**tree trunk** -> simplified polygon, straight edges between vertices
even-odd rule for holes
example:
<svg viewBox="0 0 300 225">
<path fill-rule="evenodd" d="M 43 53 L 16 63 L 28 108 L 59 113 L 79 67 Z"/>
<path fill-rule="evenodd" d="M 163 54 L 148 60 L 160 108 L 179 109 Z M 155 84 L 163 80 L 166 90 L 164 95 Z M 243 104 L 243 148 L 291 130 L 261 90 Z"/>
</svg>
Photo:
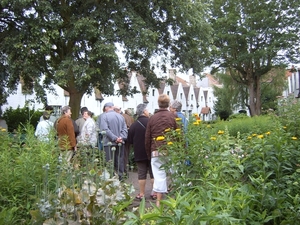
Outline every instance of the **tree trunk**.
<svg viewBox="0 0 300 225">
<path fill-rule="evenodd" d="M 76 120 L 78 117 L 80 112 L 81 102 L 83 95 L 83 93 L 75 91 L 70 91 L 72 92 L 69 92 L 70 99 L 69 100 L 69 106 L 71 107 L 72 115 L 71 114 L 72 119 Z"/>
<path fill-rule="evenodd" d="M 252 82 L 249 82 L 248 88 L 249 90 L 249 103 L 250 115 L 253 116 L 260 115 L 261 113 L 261 90 L 260 81 L 260 77 L 256 76 L 255 75 L 253 79 L 252 77 Z"/>
</svg>

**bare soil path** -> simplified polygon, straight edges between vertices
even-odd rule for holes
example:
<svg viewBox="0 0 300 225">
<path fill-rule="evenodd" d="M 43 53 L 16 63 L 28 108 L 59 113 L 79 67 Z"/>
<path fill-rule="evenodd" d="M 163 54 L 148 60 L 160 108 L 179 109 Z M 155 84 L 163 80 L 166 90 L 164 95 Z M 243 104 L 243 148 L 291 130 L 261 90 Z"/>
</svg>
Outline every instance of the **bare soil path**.
<svg viewBox="0 0 300 225">
<path fill-rule="evenodd" d="M 128 178 L 124 181 L 129 184 L 133 184 L 135 191 L 136 192 L 132 193 L 132 196 L 134 199 L 132 206 L 133 207 L 139 207 L 141 201 L 135 198 L 139 193 L 139 190 L 138 175 L 136 171 L 131 172 L 131 170 L 128 174 Z M 148 174 L 148 176 L 146 182 L 145 192 L 146 208 L 152 207 L 151 204 L 151 202 L 154 206 L 156 201 L 151 199 L 150 195 L 151 195 L 152 188 L 151 181 Z"/>
</svg>

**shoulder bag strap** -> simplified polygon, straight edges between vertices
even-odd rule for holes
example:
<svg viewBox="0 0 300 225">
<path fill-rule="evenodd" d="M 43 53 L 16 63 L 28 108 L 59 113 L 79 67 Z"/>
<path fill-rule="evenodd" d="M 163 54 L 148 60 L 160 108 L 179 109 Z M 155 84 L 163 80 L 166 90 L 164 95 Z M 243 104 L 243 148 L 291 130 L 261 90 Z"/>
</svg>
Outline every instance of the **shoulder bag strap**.
<svg viewBox="0 0 300 225">
<path fill-rule="evenodd" d="M 146 128 L 138 119 L 137 121 L 140 125 L 146 129 Z"/>
</svg>

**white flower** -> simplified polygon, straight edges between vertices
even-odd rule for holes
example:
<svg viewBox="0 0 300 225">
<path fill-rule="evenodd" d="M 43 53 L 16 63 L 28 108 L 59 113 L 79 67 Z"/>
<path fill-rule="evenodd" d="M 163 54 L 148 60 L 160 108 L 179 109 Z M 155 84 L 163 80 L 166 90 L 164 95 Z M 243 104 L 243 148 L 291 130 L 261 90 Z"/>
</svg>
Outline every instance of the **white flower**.
<svg viewBox="0 0 300 225">
<path fill-rule="evenodd" d="M 104 181 L 110 179 L 110 175 L 108 171 L 105 169 L 100 176 L 100 179 Z"/>
<path fill-rule="evenodd" d="M 105 205 L 105 194 L 103 189 L 99 188 L 96 195 L 96 200 L 99 205 Z"/>
<path fill-rule="evenodd" d="M 110 182 L 110 184 L 106 186 L 109 186 L 109 189 L 111 187 L 120 187 L 120 183 L 119 179 L 118 179 L 115 177 L 114 177 L 111 179 L 106 180 Z"/>
<path fill-rule="evenodd" d="M 95 183 L 90 181 L 91 180 L 85 180 L 83 185 L 82 186 L 82 190 L 88 191 L 87 192 L 90 196 L 94 195 L 94 194 L 96 191 L 96 185 Z"/>
<path fill-rule="evenodd" d="M 129 188 L 128 189 L 129 194 L 131 194 L 135 192 L 135 189 L 133 185 L 131 184 Z"/>
<path fill-rule="evenodd" d="M 81 197 L 82 201 L 86 204 L 89 204 L 90 202 L 90 196 L 87 191 L 88 190 L 81 190 Z"/>
<path fill-rule="evenodd" d="M 125 197 L 123 191 L 122 191 L 118 189 L 116 192 L 116 200 L 119 201 L 123 200 Z"/>
</svg>

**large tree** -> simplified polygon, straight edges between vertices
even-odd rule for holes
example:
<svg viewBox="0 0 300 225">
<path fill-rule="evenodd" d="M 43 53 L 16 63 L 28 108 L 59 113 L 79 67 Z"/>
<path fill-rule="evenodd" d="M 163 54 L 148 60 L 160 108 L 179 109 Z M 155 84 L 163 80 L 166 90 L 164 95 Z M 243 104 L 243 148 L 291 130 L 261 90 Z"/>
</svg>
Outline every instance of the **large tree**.
<svg viewBox="0 0 300 225">
<path fill-rule="evenodd" d="M 156 78 L 150 59 L 159 56 L 166 56 L 172 66 L 179 66 L 184 70 L 193 69 L 195 73 L 199 73 L 203 67 L 203 59 L 208 54 L 206 50 L 210 40 L 210 27 L 207 23 L 205 16 L 205 6 L 199 1 L 173 0 L 157 1 L 151 0 L 136 1 L 132 0 L 16 0 L 14 1 L 1 1 L 1 14 L 6 16 L 0 24 L 1 28 L 1 51 L 4 56 L 9 67 L 9 86 L 12 91 L 20 78 L 24 79 L 24 83 L 28 85 L 33 83 L 37 92 L 42 98 L 44 95 L 43 90 L 50 87 L 55 83 L 70 93 L 70 100 L 69 104 L 73 109 L 73 116 L 76 117 L 79 109 L 82 96 L 86 93 L 91 93 L 95 87 L 105 94 L 112 94 L 115 81 L 127 83 L 127 74 L 130 69 L 141 72 L 146 78 L 147 85 L 158 86 L 159 82 Z M 123 49 L 127 62 L 122 66 L 119 61 L 117 45 Z M 40 80 L 43 76 L 42 86 Z"/>
<path fill-rule="evenodd" d="M 217 68 L 226 68 L 235 81 L 245 86 L 249 92 L 249 102 L 248 106 L 252 116 L 261 114 L 261 78 L 276 66 L 281 67 L 293 62 L 299 61 L 299 18 L 300 2 L 297 0 L 271 0 L 267 1 L 255 0 L 213 0 L 207 1 L 209 5 L 209 15 L 208 19 L 214 30 L 213 44 L 211 48 L 212 55 L 207 65 L 215 64 Z"/>
<path fill-rule="evenodd" d="M 215 75 L 219 81 L 222 85 L 222 87 L 214 87 L 214 94 L 217 99 L 217 101 L 214 107 L 216 114 L 222 117 L 221 115 L 225 114 L 229 116 L 232 112 L 232 110 L 244 110 L 248 108 L 250 112 L 249 103 L 249 93 L 248 88 L 244 84 L 237 81 L 233 78 L 233 71 L 231 71 L 231 77 L 229 72 L 222 73 L 218 73 Z M 268 73 L 263 75 L 260 80 L 261 92 L 261 106 L 262 112 L 267 112 L 271 109 L 276 111 L 278 106 L 277 98 L 282 95 L 283 91 L 287 88 L 286 73 L 286 69 L 282 68 L 272 68 Z M 236 76 L 238 74 L 234 74 Z"/>
</svg>

